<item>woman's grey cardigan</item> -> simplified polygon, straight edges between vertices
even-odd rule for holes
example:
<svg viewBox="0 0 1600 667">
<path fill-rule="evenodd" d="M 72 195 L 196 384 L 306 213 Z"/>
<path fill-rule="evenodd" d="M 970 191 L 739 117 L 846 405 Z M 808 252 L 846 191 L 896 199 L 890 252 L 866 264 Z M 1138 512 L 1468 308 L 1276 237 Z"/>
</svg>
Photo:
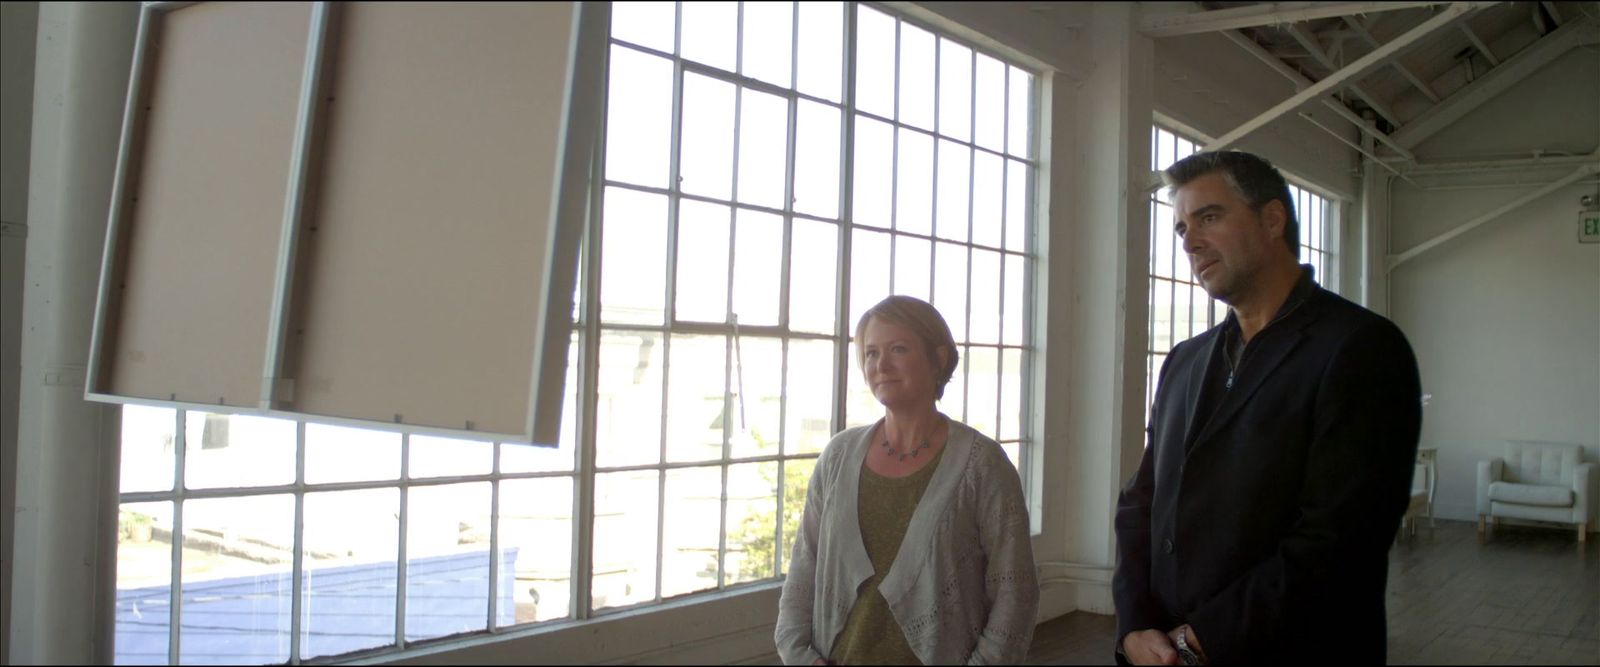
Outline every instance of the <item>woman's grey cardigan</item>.
<svg viewBox="0 0 1600 667">
<path fill-rule="evenodd" d="M 1023 661 L 1032 637 L 1039 594 L 1033 560 L 1027 510 L 1018 475 L 997 443 L 952 419 L 944 455 L 915 511 L 890 572 L 878 585 L 910 647 L 923 664 L 1015 664 Z M 848 429 L 835 436 L 821 455 L 813 472 L 780 603 L 774 641 L 785 664 L 809 664 L 831 653 L 835 641 L 855 603 L 859 585 L 875 573 L 860 535 L 858 516 L 859 481 L 873 426 Z"/>
</svg>

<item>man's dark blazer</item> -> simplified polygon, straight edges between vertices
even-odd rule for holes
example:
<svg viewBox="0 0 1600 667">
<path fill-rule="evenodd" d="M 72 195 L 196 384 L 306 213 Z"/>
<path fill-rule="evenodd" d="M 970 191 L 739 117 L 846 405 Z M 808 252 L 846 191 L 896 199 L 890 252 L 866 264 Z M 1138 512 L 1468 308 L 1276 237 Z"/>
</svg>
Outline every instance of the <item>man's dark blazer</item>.
<svg viewBox="0 0 1600 667">
<path fill-rule="evenodd" d="M 1227 374 L 1220 333 L 1234 318 L 1174 347 L 1162 368 L 1148 433 L 1149 444 L 1136 474 L 1123 488 L 1115 515 L 1119 559 L 1113 579 L 1118 646 L 1127 633 L 1144 629 L 1169 630 L 1188 622 L 1212 663 L 1334 661 L 1383 665 L 1386 646 L 1385 597 L 1387 554 L 1407 505 L 1421 422 L 1420 381 L 1415 357 L 1403 334 L 1392 322 L 1315 285 L 1308 268 L 1284 310 L 1247 345 L 1231 389 L 1221 390 L 1211 416 L 1194 414 L 1208 372 Z"/>
</svg>

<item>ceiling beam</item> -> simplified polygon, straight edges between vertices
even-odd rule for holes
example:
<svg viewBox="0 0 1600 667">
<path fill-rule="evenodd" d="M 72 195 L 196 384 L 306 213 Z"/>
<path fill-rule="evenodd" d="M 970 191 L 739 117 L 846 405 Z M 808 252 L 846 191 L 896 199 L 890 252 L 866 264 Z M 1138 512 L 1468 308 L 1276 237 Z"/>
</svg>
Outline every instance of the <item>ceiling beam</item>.
<svg viewBox="0 0 1600 667">
<path fill-rule="evenodd" d="M 1438 162 L 1409 165 L 1405 170 L 1406 174 L 1429 176 L 1438 175 L 1484 173 L 1500 171 L 1526 172 L 1535 170 L 1562 167 L 1572 167 L 1595 162 L 1600 151 L 1596 151 L 1586 155 L 1537 155 L 1533 157 Z"/>
<path fill-rule="evenodd" d="M 1338 70 L 1339 66 L 1328 54 L 1324 52 L 1314 36 L 1308 33 L 1299 26 L 1291 25 L 1285 28 L 1291 36 L 1317 61 L 1330 70 Z M 1369 93 L 1357 83 L 1351 81 L 1346 87 L 1388 122 L 1392 126 L 1398 127 L 1401 123 L 1399 119 L 1393 112 L 1388 105 Z"/>
<path fill-rule="evenodd" d="M 1397 266 L 1484 224 L 1488 223 L 1511 211 L 1585 177 L 1600 171 L 1600 164 L 1586 164 L 1564 177 L 1519 197 L 1416 246 L 1400 254 L 1387 256 L 1387 267 L 1390 271 Z M 1600 155 L 1590 155 L 1589 160 L 1600 160 Z"/>
<path fill-rule="evenodd" d="M 1244 7 L 1193 12 L 1167 12 L 1147 14 L 1140 19 L 1140 32 L 1150 37 L 1157 38 L 1219 31 L 1266 25 L 1279 25 L 1324 18 L 1389 11 L 1444 4 L 1448 2 L 1271 2 Z"/>
<path fill-rule="evenodd" d="M 1352 80 L 1360 77 L 1379 67 L 1420 40 L 1456 23 L 1469 12 L 1492 3 L 1480 2 L 1456 2 L 1394 39 L 1262 113 L 1208 144 L 1204 151 L 1215 151 L 1230 147 L 1243 137 L 1312 100 L 1320 97 Z"/>
<path fill-rule="evenodd" d="M 1297 91 L 1313 85 L 1311 81 L 1238 31 L 1224 31 L 1222 35 L 1295 84 Z M 1351 110 L 1335 99 L 1325 96 L 1321 101 L 1327 107 L 1409 161 L 1415 161 L 1415 157 L 1411 152 L 1392 140 L 1388 135 L 1378 130 L 1373 124 L 1357 115 Z"/>
<path fill-rule="evenodd" d="M 1568 22 L 1563 26 L 1534 42 L 1500 65 L 1492 69 L 1452 94 L 1441 103 L 1432 107 L 1409 121 L 1394 132 L 1392 138 L 1406 148 L 1413 149 L 1425 140 L 1545 66 L 1575 46 L 1594 42 L 1598 28 L 1594 20 L 1583 17 Z"/>
<path fill-rule="evenodd" d="M 1426 97 L 1435 103 L 1441 102 L 1441 98 L 1409 68 L 1397 60 L 1390 63 L 1395 69 Z M 1355 32 L 1359 36 L 1372 48 L 1377 48 L 1381 45 L 1372 34 L 1354 16 L 1345 16 L 1344 20 Z M 1396 127 L 1400 123 L 1391 121 Z"/>
<path fill-rule="evenodd" d="M 1489 62 L 1492 67 L 1497 67 L 1500 61 L 1493 53 L 1486 43 L 1481 40 L 1478 36 L 1466 23 L 1462 23 L 1460 28 L 1474 46 L 1484 57 Z"/>
<path fill-rule="evenodd" d="M 1552 20 L 1558 28 L 1563 22 L 1563 21 L 1557 7 L 1557 3 L 1548 1 L 1543 1 L 1542 4 L 1549 14 Z"/>
</svg>

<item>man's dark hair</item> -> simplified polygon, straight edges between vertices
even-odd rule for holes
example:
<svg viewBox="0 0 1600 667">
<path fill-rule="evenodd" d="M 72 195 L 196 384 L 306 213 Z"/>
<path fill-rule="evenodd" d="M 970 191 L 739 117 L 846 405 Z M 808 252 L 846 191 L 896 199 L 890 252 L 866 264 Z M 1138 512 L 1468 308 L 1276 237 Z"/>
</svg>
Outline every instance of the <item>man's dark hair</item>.
<svg viewBox="0 0 1600 667">
<path fill-rule="evenodd" d="M 1169 166 L 1163 173 L 1163 180 L 1170 189 L 1174 190 L 1206 174 L 1221 172 L 1229 185 L 1257 212 L 1267 203 L 1275 199 L 1283 203 L 1286 213 L 1284 240 L 1292 255 L 1299 256 L 1298 223 L 1294 202 L 1284 177 L 1270 162 L 1260 156 L 1240 151 L 1198 152 Z"/>
</svg>

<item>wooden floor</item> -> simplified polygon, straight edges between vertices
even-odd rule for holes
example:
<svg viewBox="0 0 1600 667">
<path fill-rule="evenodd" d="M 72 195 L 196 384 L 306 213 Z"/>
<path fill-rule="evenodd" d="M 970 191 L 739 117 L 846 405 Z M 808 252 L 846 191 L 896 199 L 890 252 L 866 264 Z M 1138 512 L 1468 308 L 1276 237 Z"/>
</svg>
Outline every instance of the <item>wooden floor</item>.
<svg viewBox="0 0 1600 667">
<path fill-rule="evenodd" d="M 1557 664 L 1600 665 L 1600 543 L 1592 534 L 1585 550 L 1579 548 L 1574 531 L 1503 525 L 1486 544 L 1479 545 L 1473 523 L 1439 520 L 1431 532 L 1424 523 L 1414 539 L 1401 538 L 1391 550 L 1388 588 L 1389 664 Z M 1026 664 L 1111 665 L 1115 624 L 1112 617 L 1078 611 L 1039 625 Z"/>
</svg>

